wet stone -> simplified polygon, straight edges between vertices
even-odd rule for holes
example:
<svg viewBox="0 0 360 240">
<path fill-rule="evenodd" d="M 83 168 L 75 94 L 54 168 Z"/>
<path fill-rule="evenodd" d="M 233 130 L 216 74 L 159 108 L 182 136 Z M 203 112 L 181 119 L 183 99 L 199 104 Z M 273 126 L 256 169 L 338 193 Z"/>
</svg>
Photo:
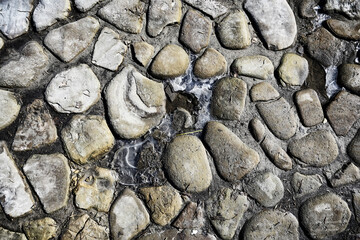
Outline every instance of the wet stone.
<svg viewBox="0 0 360 240">
<path fill-rule="evenodd" d="M 341 169 L 338 170 L 332 177 L 330 181 L 330 182 L 333 187 L 337 187 L 349 184 L 352 184 L 360 180 L 360 170 L 357 166 L 352 163 L 348 164 L 350 165 L 345 166 Z"/>
<path fill-rule="evenodd" d="M 187 3 L 192 6 L 209 15 L 213 18 L 216 18 L 228 12 L 228 8 L 221 4 L 221 2 L 216 0 L 183 0 Z"/>
<path fill-rule="evenodd" d="M 1 227 L 0 228 L 0 239 L 13 240 L 27 240 L 25 234 L 17 232 L 14 232 Z"/>
<path fill-rule="evenodd" d="M 306 59 L 296 54 L 291 53 L 287 53 L 282 57 L 281 62 L 278 71 L 281 83 L 284 86 L 290 85 L 291 86 L 302 86 L 308 76 L 309 72 L 309 68 L 308 63 Z"/>
<path fill-rule="evenodd" d="M 340 67 L 339 74 L 339 83 L 349 90 L 350 91 L 360 96 L 360 65 L 356 64 L 344 64 Z"/>
<path fill-rule="evenodd" d="M 251 120 L 249 124 L 250 129 L 256 141 L 260 142 L 264 139 L 265 135 L 265 127 L 262 123 L 258 118 L 255 118 Z"/>
<path fill-rule="evenodd" d="M 100 26 L 98 20 L 92 17 L 88 16 L 77 21 L 67 24 L 55 29 L 51 30 L 46 36 L 44 40 L 44 44 L 57 56 L 64 62 L 70 62 L 89 46 L 93 40 Z"/>
<path fill-rule="evenodd" d="M 360 25 L 359 21 L 353 20 L 354 21 L 343 20 L 345 21 L 334 19 L 330 19 L 326 21 L 326 22 L 330 29 L 332 33 L 334 33 L 337 37 L 349 40 L 353 40 L 356 41 L 360 40 L 360 35 L 359 28 L 360 30 Z"/>
<path fill-rule="evenodd" d="M 360 2 L 352 0 L 327 0 L 326 4 L 324 8 L 326 11 L 331 12 L 339 12 L 345 15 L 350 18 L 355 19 L 360 19 Z"/>
<path fill-rule="evenodd" d="M 1 105 L 0 112 L 0 130 L 4 129 L 10 125 L 15 121 L 18 116 L 21 106 L 17 97 L 13 92 L 2 90 L 0 88 L 0 107 Z"/>
<path fill-rule="evenodd" d="M 262 101 L 268 101 L 278 99 L 280 96 L 279 92 L 269 83 L 267 82 L 262 82 L 253 86 L 250 91 L 250 95 L 251 99 L 253 102 Z"/>
<path fill-rule="evenodd" d="M 221 53 L 216 50 L 212 48 L 207 48 L 202 56 L 197 59 L 194 66 L 194 70 L 193 71 L 195 76 L 202 79 L 207 79 L 221 75 L 225 73 L 227 69 L 227 63 L 225 58 Z"/>
<path fill-rule="evenodd" d="M 52 218 L 46 217 L 46 218 L 34 220 L 31 221 L 26 223 L 23 227 L 24 231 L 26 235 L 29 240 L 46 240 L 54 238 L 56 238 L 57 234 L 56 233 L 58 228 L 57 224 Z"/>
<path fill-rule="evenodd" d="M 268 134 L 262 142 L 261 141 L 261 146 L 264 151 L 266 154 L 277 167 L 283 170 L 291 170 L 293 166 L 292 161 L 292 160 L 286 152 L 286 151 L 281 148 L 281 147 L 274 138 L 269 135 Z"/>
<path fill-rule="evenodd" d="M 242 178 L 256 167 L 260 160 L 260 158 L 257 152 L 249 147 L 244 143 L 229 129 L 222 124 L 217 122 L 209 122 L 206 126 L 206 130 L 205 134 L 204 139 L 209 148 L 214 160 L 217 169 L 220 175 L 226 180 L 231 182 L 240 180 Z"/>
<path fill-rule="evenodd" d="M 298 172 L 296 172 L 293 176 L 292 181 L 291 179 L 291 184 L 297 197 L 302 197 L 308 194 L 314 193 L 318 191 L 318 189 L 322 186 L 324 181 L 322 177 L 321 176 L 317 174 L 313 175 L 305 175 Z"/>
<path fill-rule="evenodd" d="M 308 127 L 314 126 L 319 124 L 323 122 L 324 118 L 324 115 L 321 103 L 315 90 L 311 89 L 303 89 L 305 90 L 298 91 L 295 96 L 296 103 L 299 111 L 299 114 L 304 125 Z"/>
<path fill-rule="evenodd" d="M 40 99 L 36 99 L 34 102 L 26 107 L 26 115 L 24 119 L 17 129 L 12 146 L 13 151 L 25 151 L 34 149 L 46 146 L 53 143 L 58 139 L 57 130 L 54 122 L 44 102 Z"/>
<path fill-rule="evenodd" d="M 141 63 L 141 65 L 145 67 L 148 65 L 152 58 L 153 58 L 155 49 L 154 46 L 153 46 L 148 43 L 143 41 L 144 42 L 137 42 L 133 44 L 133 47 L 135 55 L 136 60 Z"/>
<path fill-rule="evenodd" d="M 173 226 L 180 229 L 200 229 L 204 227 L 205 225 L 205 215 L 204 210 L 201 204 L 197 204 L 193 202 L 190 202 L 184 209 L 175 221 L 174 220 Z"/>
<path fill-rule="evenodd" d="M 71 9 L 71 7 L 70 0 L 58 0 L 54 2 L 55 1 L 47 0 L 40 0 L 33 13 L 33 19 L 36 29 L 39 31 L 43 30 L 50 26 L 51 26 L 57 22 L 58 21 L 67 18 Z"/>
<path fill-rule="evenodd" d="M 75 4 L 77 9 L 78 9 L 82 12 L 85 12 L 89 10 L 97 4 L 97 3 L 103 1 L 101 0 L 75 0 Z"/>
<path fill-rule="evenodd" d="M 348 155 L 350 156 L 352 160 L 359 164 L 360 164 L 360 129 L 359 129 L 354 137 L 349 144 L 347 148 Z"/>
<path fill-rule="evenodd" d="M 253 56 L 246 56 L 235 59 L 231 66 L 232 71 L 240 75 L 262 79 L 263 80 L 267 80 L 274 72 L 274 67 L 271 61 L 271 60 L 264 56 L 259 55 L 255 55 Z"/>
</svg>

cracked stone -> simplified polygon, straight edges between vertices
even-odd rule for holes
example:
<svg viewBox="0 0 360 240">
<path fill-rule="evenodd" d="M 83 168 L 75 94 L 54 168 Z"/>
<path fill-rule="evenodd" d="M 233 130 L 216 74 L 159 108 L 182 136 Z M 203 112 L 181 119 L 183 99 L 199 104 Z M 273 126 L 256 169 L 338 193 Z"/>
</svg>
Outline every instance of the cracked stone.
<svg viewBox="0 0 360 240">
<path fill-rule="evenodd" d="M 251 99 L 253 102 L 262 101 L 266 101 L 275 100 L 279 98 L 280 96 L 279 92 L 269 83 L 267 82 L 262 82 L 253 86 L 250 91 L 250 95 Z"/>
<path fill-rule="evenodd" d="M 349 144 L 347 148 L 348 155 L 349 155 L 352 160 L 359 164 L 360 164 L 360 129 L 359 129 L 354 137 Z"/>
<path fill-rule="evenodd" d="M 186 3 L 196 8 L 210 16 L 214 19 L 219 17 L 219 16 L 223 15 L 228 12 L 228 8 L 223 5 L 222 5 L 220 1 L 212 0 L 184 0 Z"/>
<path fill-rule="evenodd" d="M 290 85 L 291 86 L 299 86 L 303 85 L 303 84 L 307 78 L 309 73 L 309 68 L 308 63 L 306 59 L 296 54 L 292 53 L 287 53 L 283 55 L 278 72 L 280 79 L 281 84 L 284 86 Z"/>
<path fill-rule="evenodd" d="M 240 75 L 257 78 L 264 80 L 267 80 L 270 76 L 274 74 L 274 67 L 270 59 L 264 56 L 259 55 L 255 55 L 253 56 L 246 56 L 235 59 L 231 66 L 232 71 Z"/>
<path fill-rule="evenodd" d="M 343 20 L 345 21 L 334 19 L 330 19 L 326 21 L 326 22 L 330 29 L 332 33 L 336 35 L 337 37 L 349 40 L 358 41 L 360 40 L 360 34 L 359 30 L 360 28 L 360 24 L 358 20 L 353 21 Z"/>
<path fill-rule="evenodd" d="M 60 20 L 66 19 L 69 14 L 71 10 L 71 5 L 69 0 L 60 0 L 53 2 L 55 1 L 49 0 L 40 0 L 39 4 L 36 7 L 33 13 L 33 19 L 36 29 L 39 31 L 43 30 L 50 26 L 51 26 Z"/>
<path fill-rule="evenodd" d="M 350 165 L 345 166 L 341 169 L 338 170 L 333 176 L 330 181 L 330 182 L 333 187 L 337 187 L 349 184 L 352 184 L 360 180 L 360 171 L 358 167 L 352 163 L 348 164 Z"/>
<path fill-rule="evenodd" d="M 310 89 L 305 89 L 297 92 L 295 96 L 296 103 L 299 111 L 299 114 L 304 125 L 308 127 L 311 127 L 319 124 L 323 122 L 324 118 L 324 115 L 321 103 L 315 90 L 308 88 Z"/>
<path fill-rule="evenodd" d="M 78 9 L 82 12 L 86 12 L 92 8 L 98 3 L 104 0 L 75 0 L 75 4 L 77 9 Z"/>
<path fill-rule="evenodd" d="M 207 79 L 221 75 L 225 73 L 227 69 L 227 63 L 225 58 L 221 53 L 216 50 L 212 48 L 207 48 L 201 57 L 198 58 L 195 63 L 193 71 L 195 76 L 202 79 Z"/>
<path fill-rule="evenodd" d="M 155 49 L 154 46 L 153 46 L 148 43 L 143 41 L 144 42 L 137 42 L 133 44 L 134 51 L 136 60 L 141 63 L 141 65 L 145 67 L 148 65 L 152 58 L 153 58 Z"/>
<path fill-rule="evenodd" d="M 57 237 L 56 233 L 58 228 L 57 224 L 52 218 L 46 217 L 46 218 L 34 220 L 26 223 L 23 228 L 26 235 L 29 240 L 47 240 L 52 239 Z"/>
<path fill-rule="evenodd" d="M 283 170 L 291 170 L 293 166 L 292 164 L 292 160 L 286 152 L 286 151 L 282 149 L 280 145 L 278 144 L 276 139 L 269 135 L 264 137 L 266 138 L 261 142 L 261 146 L 264 151 L 266 154 L 272 161 L 277 167 Z"/>
<path fill-rule="evenodd" d="M 250 121 L 249 125 L 252 133 L 254 137 L 257 142 L 261 142 L 265 137 L 265 133 L 266 133 L 265 127 L 262 123 L 258 118 L 254 118 Z"/>
<path fill-rule="evenodd" d="M 360 19 L 360 2 L 352 0 L 327 0 L 327 1 L 324 7 L 324 10 L 330 12 L 339 12 L 343 14 L 352 19 Z"/>
<path fill-rule="evenodd" d="M 2 90 L 0 88 L 0 106 L 2 106 L 0 110 L 0 130 L 4 129 L 10 125 L 15 121 L 18 116 L 21 106 L 19 101 L 17 97 L 13 92 Z"/>
<path fill-rule="evenodd" d="M 340 67 L 339 74 L 339 81 L 340 85 L 342 85 L 347 89 L 356 94 L 360 96 L 360 65 L 356 64 L 344 64 Z"/>
<path fill-rule="evenodd" d="M 173 226 L 180 229 L 200 229 L 204 227 L 205 225 L 205 215 L 204 210 L 201 204 L 197 204 L 193 202 L 190 202 L 184 209 L 175 221 L 174 220 Z"/>
<path fill-rule="evenodd" d="M 318 189 L 322 186 L 324 181 L 322 177 L 321 176 L 317 174 L 313 175 L 305 175 L 298 172 L 296 172 L 293 176 L 292 181 L 291 179 L 291 184 L 297 197 L 302 197 L 308 194 L 314 193 L 318 191 Z"/>
<path fill-rule="evenodd" d="M 14 232 L 1 227 L 0 228 L 0 239 L 13 240 L 27 240 L 25 234 L 17 232 Z"/>
</svg>

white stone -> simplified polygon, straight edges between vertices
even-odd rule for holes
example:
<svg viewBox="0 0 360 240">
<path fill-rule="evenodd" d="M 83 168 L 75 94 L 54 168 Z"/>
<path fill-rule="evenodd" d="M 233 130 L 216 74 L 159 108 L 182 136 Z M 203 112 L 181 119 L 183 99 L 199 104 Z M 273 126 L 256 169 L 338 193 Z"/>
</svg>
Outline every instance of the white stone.
<svg viewBox="0 0 360 240">
<path fill-rule="evenodd" d="M 72 68 L 68 70 L 61 72 L 54 77 L 49 84 L 45 92 L 45 96 L 48 103 L 57 111 L 63 113 L 81 113 L 86 111 L 97 102 L 100 98 L 100 83 L 98 79 L 89 66 L 85 64 L 79 64 L 81 65 Z"/>
<path fill-rule="evenodd" d="M 38 31 L 43 30 L 50 26 L 54 24 L 59 20 L 65 19 L 68 15 L 70 10 L 71 10 L 71 5 L 69 0 L 40 0 L 39 4 L 37 6 L 34 11 L 33 16 L 33 20 L 35 24 L 35 26 Z"/>
<path fill-rule="evenodd" d="M 185 0 L 185 2 L 194 7 L 197 8 L 205 13 L 209 15 L 213 18 L 216 18 L 228 12 L 228 8 L 224 6 L 219 2 L 221 1 L 213 0 Z"/>
<path fill-rule="evenodd" d="M 75 0 L 75 4 L 77 8 L 78 9 L 83 12 L 85 12 L 89 10 L 99 2 L 103 0 Z"/>
<path fill-rule="evenodd" d="M 0 40 L 0 48 L 1 50 L 4 45 L 4 41 L 1 37 Z"/>
<path fill-rule="evenodd" d="M 17 98 L 14 93 L 0 89 L 0 107 L 1 105 L 0 112 L 0 130 L 4 129 L 5 128 L 11 124 L 17 117 L 19 113 L 21 107 Z"/>
</svg>

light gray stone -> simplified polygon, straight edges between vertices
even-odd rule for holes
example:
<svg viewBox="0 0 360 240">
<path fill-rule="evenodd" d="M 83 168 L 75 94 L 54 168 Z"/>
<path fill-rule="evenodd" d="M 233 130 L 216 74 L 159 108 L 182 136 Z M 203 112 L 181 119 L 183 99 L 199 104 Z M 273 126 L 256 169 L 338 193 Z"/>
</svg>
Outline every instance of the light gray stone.
<svg viewBox="0 0 360 240">
<path fill-rule="evenodd" d="M 228 12 L 228 8 L 223 5 L 220 1 L 214 0 L 183 0 L 187 3 L 192 6 L 209 15 L 213 18 L 216 18 Z"/>
<path fill-rule="evenodd" d="M 17 232 L 14 232 L 1 227 L 0 228 L 0 239 L 9 240 L 27 240 L 25 234 Z"/>
<path fill-rule="evenodd" d="M 323 122 L 324 118 L 324 115 L 321 103 L 315 90 L 308 88 L 310 89 L 305 89 L 297 92 L 295 96 L 296 103 L 299 111 L 299 114 L 304 125 L 308 127 L 311 127 L 319 124 Z"/>
<path fill-rule="evenodd" d="M 338 170 L 332 177 L 330 181 L 330 182 L 333 187 L 337 187 L 349 184 L 352 184 L 360 180 L 360 170 L 357 166 L 352 163 L 350 163 L 350 164 L 345 167 L 345 166 L 341 169 Z"/>
<path fill-rule="evenodd" d="M 246 56 L 235 59 L 231 66 L 232 71 L 240 75 L 257 78 L 264 80 L 268 79 L 270 76 L 274 74 L 274 67 L 270 59 L 264 56 L 259 55 L 255 55 L 253 56 Z"/>
<path fill-rule="evenodd" d="M 319 175 L 318 174 L 312 175 L 305 175 L 298 172 L 296 172 L 293 176 L 292 181 L 291 179 L 291 184 L 297 197 L 302 197 L 308 194 L 314 193 L 318 191 L 318 189 L 322 186 L 324 182 L 323 178 Z"/>
<path fill-rule="evenodd" d="M 272 137 L 273 136 L 267 135 L 263 141 L 261 142 L 261 146 L 264 151 L 274 164 L 279 168 L 283 170 L 291 170 L 293 165 L 292 164 L 292 160 L 288 155 L 277 142 L 277 140 Z"/>
<path fill-rule="evenodd" d="M 356 29 L 360 29 L 360 24 L 358 20 L 351 20 L 353 21 L 345 20 L 330 19 L 326 21 L 326 22 L 331 32 L 337 36 L 337 37 L 349 40 L 358 41 L 360 40 L 360 32 Z"/>
<path fill-rule="evenodd" d="M 58 228 L 57 224 L 54 219 L 47 217 L 44 218 L 30 221 L 30 222 L 25 223 L 23 227 L 24 231 L 26 235 L 29 240 L 47 240 L 52 239 L 57 237 L 57 232 Z"/>
<path fill-rule="evenodd" d="M 69 14 L 71 7 L 70 0 L 59 0 L 55 1 L 49 0 L 40 0 L 33 13 L 33 19 L 36 29 L 39 31 L 43 30 L 50 26 L 54 24 L 59 20 L 66 19 Z"/>
<path fill-rule="evenodd" d="M 265 127 L 262 123 L 258 118 L 254 118 L 250 121 L 249 126 L 251 131 L 254 137 L 257 142 L 261 142 L 264 139 L 265 135 L 266 132 Z"/>
<path fill-rule="evenodd" d="M 281 83 L 284 86 L 290 85 L 291 86 L 302 86 L 308 76 L 309 72 L 309 68 L 308 63 L 306 59 L 296 54 L 292 53 L 287 53 L 283 55 L 278 71 Z"/>
<path fill-rule="evenodd" d="M 152 58 L 153 58 L 155 49 L 154 46 L 153 46 L 148 43 L 143 41 L 144 42 L 137 42 L 133 44 L 134 51 L 136 60 L 141 63 L 141 65 L 145 67 L 148 65 Z"/>
<path fill-rule="evenodd" d="M 3 39 L 1 37 L 0 39 L 0 51 L 2 49 L 5 43 Z"/>
<path fill-rule="evenodd" d="M 339 74 L 339 83 L 352 92 L 360 96 L 360 65 L 356 64 L 344 64 L 340 67 Z"/>
<path fill-rule="evenodd" d="M 348 155 L 352 158 L 352 160 L 359 164 L 360 164 L 360 129 L 359 129 L 354 137 L 349 144 L 347 148 Z"/>
<path fill-rule="evenodd" d="M 187 205 L 181 213 L 177 218 L 172 225 L 177 228 L 180 229 L 200 229 L 204 227 L 205 225 L 206 220 L 205 219 L 205 215 L 203 207 L 201 203 L 197 204 L 193 202 L 191 202 L 187 204 Z"/>
<path fill-rule="evenodd" d="M 17 97 L 13 92 L 2 90 L 0 88 L 0 107 L 1 105 L 0 112 L 0 130 L 4 129 L 10 125 L 15 121 L 18 116 L 21 106 L 19 101 Z"/>
<path fill-rule="evenodd" d="M 85 12 L 89 10 L 93 7 L 98 3 L 102 1 L 103 0 L 75 0 L 75 2 L 76 8 L 80 10 L 81 12 Z"/>
<path fill-rule="evenodd" d="M 266 101 L 275 100 L 281 97 L 280 96 L 279 92 L 269 83 L 267 82 L 262 82 L 253 86 L 250 91 L 250 95 L 251 99 L 253 102 L 262 101 Z"/>
<path fill-rule="evenodd" d="M 352 0 L 327 0 L 326 4 L 325 4 L 324 8 L 326 11 L 333 12 L 333 11 L 342 13 L 346 15 L 347 17 L 355 19 L 360 19 L 360 2 Z"/>
<path fill-rule="evenodd" d="M 225 73 L 227 69 L 227 63 L 225 58 L 221 53 L 216 50 L 212 48 L 207 48 L 201 57 L 198 58 L 195 63 L 193 71 L 195 76 L 202 79 L 207 79 L 221 75 Z"/>
<path fill-rule="evenodd" d="M 359 189 L 356 189 L 352 194 L 353 202 L 355 217 L 358 223 L 359 221 L 360 223 L 360 193 Z"/>
</svg>

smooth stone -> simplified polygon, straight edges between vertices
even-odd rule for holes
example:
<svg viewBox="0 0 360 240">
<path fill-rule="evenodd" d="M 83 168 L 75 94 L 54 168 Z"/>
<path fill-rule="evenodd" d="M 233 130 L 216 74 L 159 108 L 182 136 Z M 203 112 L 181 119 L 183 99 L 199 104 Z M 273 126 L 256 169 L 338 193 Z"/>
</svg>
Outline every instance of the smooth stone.
<svg viewBox="0 0 360 240">
<path fill-rule="evenodd" d="M 13 92 L 2 90 L 0 88 L 0 106 L 2 106 L 0 110 L 0 130 L 3 130 L 14 122 L 18 116 L 21 107 L 20 102 L 17 97 Z"/>
<path fill-rule="evenodd" d="M 137 42 L 133 44 L 133 47 L 135 55 L 136 60 L 143 66 L 145 67 L 148 65 L 152 58 L 153 58 L 155 49 L 154 46 L 153 46 L 148 43 L 143 41 L 144 42 Z"/>
<path fill-rule="evenodd" d="M 163 84 L 154 81 L 147 78 L 140 73 L 132 66 L 128 65 L 113 79 L 111 81 L 106 88 L 105 95 L 110 121 L 114 129 L 119 136 L 126 139 L 135 139 L 140 137 L 147 133 L 152 128 L 158 125 L 161 121 L 165 114 L 165 104 L 166 99 Z"/>
<path fill-rule="evenodd" d="M 260 114 L 271 131 L 275 136 L 283 140 L 286 140 L 290 138 L 295 135 L 297 128 L 297 122 L 295 114 L 290 105 L 282 96 L 281 98 L 275 101 L 269 102 L 258 103 L 256 106 Z"/>
<path fill-rule="evenodd" d="M 219 16 L 223 15 L 228 12 L 228 8 L 223 5 L 222 4 L 220 1 L 208 0 L 184 0 L 186 3 L 196 8 L 210 16 L 214 19 L 219 17 Z"/>
<path fill-rule="evenodd" d="M 88 16 L 81 19 L 52 30 L 47 34 L 44 40 L 44 45 L 48 48 L 57 56 L 64 62 L 70 62 L 88 47 L 91 43 L 96 34 L 99 29 L 100 25 L 98 20 L 92 17 Z"/>
<path fill-rule="evenodd" d="M 57 224 L 54 219 L 47 217 L 44 218 L 30 221 L 26 223 L 23 227 L 24 231 L 26 235 L 29 240 L 47 240 L 52 239 L 57 237 L 57 233 L 58 228 Z"/>
<path fill-rule="evenodd" d="M 169 44 L 162 49 L 156 56 L 151 65 L 150 70 L 151 74 L 157 78 L 165 80 L 165 79 L 178 77 L 184 74 L 188 68 L 190 60 L 188 55 L 182 47 L 173 44 Z"/>
<path fill-rule="evenodd" d="M 340 91 L 336 96 L 333 101 L 329 104 L 326 110 L 327 117 L 336 135 L 341 136 L 345 136 L 351 128 L 356 121 L 360 118 L 360 96 L 355 95 L 349 93 L 345 91 Z"/>
<path fill-rule="evenodd" d="M 127 51 L 127 47 L 120 39 L 120 35 L 108 27 L 104 27 L 95 45 L 92 59 L 92 63 L 96 65 L 112 71 L 117 71 L 123 60 L 125 56 Z"/>
<path fill-rule="evenodd" d="M 251 99 L 253 102 L 262 101 L 266 101 L 275 100 L 281 97 L 280 96 L 279 92 L 269 83 L 267 82 L 262 82 L 253 86 L 250 91 L 250 95 Z"/>
<path fill-rule="evenodd" d="M 351 159 L 357 163 L 360 164 L 360 128 L 355 135 L 353 139 L 352 139 L 347 148 L 347 152 Z"/>
<path fill-rule="evenodd" d="M 291 213 L 280 210 L 264 210 L 259 213 L 253 216 L 246 224 L 244 228 L 244 239 L 249 240 L 267 239 L 288 240 L 299 240 L 299 225 L 298 221 L 295 216 Z"/>
<path fill-rule="evenodd" d="M 17 232 L 14 232 L 1 227 L 0 228 L 0 239 L 9 240 L 27 240 L 25 234 Z"/>
<path fill-rule="evenodd" d="M 198 58 L 195 63 L 193 71 L 195 76 L 201 79 L 207 79 L 222 75 L 226 72 L 227 68 L 227 63 L 225 58 L 221 53 L 216 50 L 212 48 L 207 48 L 203 54 L 203 55 Z"/>
<path fill-rule="evenodd" d="M 240 180 L 241 179 L 255 168 L 260 161 L 259 154 L 254 150 L 249 147 L 244 143 L 229 129 L 222 124 L 218 122 L 208 122 L 206 126 L 205 134 L 204 139 L 214 159 L 215 164 L 220 175 L 222 177 L 226 180 L 231 182 Z"/>
<path fill-rule="evenodd" d="M 50 26 L 51 26 L 60 20 L 66 19 L 69 14 L 71 10 L 71 5 L 70 0 L 58 0 L 54 2 L 55 1 L 49 0 L 40 0 L 33 13 L 32 17 L 37 31 L 40 31 L 45 29 Z"/>
<path fill-rule="evenodd" d="M 323 122 L 324 120 L 324 115 L 321 103 L 315 90 L 308 88 L 310 89 L 299 90 L 301 91 L 296 92 L 295 97 L 295 101 L 297 105 L 299 113 L 300 116 L 302 121 L 305 126 L 310 127 L 317 125 Z"/>
<path fill-rule="evenodd" d="M 0 165 L 2 166 L 0 169 L 0 194 L 1 196 L 0 201 L 2 208 L 5 213 L 13 218 L 20 217 L 32 211 L 32 207 L 34 206 L 34 200 L 31 194 L 31 190 L 24 179 L 22 173 L 18 168 L 4 141 L 0 141 Z"/>
<path fill-rule="evenodd" d="M 182 191 L 195 192 L 201 192 L 207 189 L 210 185 L 212 181 L 212 175 L 205 148 L 202 143 L 197 137 L 189 135 L 182 135 L 174 138 L 171 143 L 167 147 L 163 158 L 164 164 L 164 168 L 167 173 L 170 180 L 176 187 Z"/>
<path fill-rule="evenodd" d="M 242 80 L 238 78 L 232 78 L 226 77 L 218 81 L 213 91 L 211 103 L 211 110 L 213 114 L 217 117 L 221 119 L 232 120 L 240 120 L 242 112 L 244 111 L 247 93 L 247 87 L 246 83 Z"/>
<path fill-rule="evenodd" d="M 212 29 L 212 25 L 211 21 L 198 12 L 194 10 L 189 10 L 184 17 L 180 32 L 179 39 L 184 45 L 195 53 L 198 53 L 209 45 Z"/>
<path fill-rule="evenodd" d="M 353 21 L 343 20 L 345 21 L 334 19 L 330 19 L 326 21 L 326 22 L 331 32 L 337 36 L 337 37 L 349 40 L 358 41 L 360 40 L 360 25 L 359 21 L 355 20 Z"/>
<path fill-rule="evenodd" d="M 250 121 L 249 125 L 251 132 L 253 136 L 257 142 L 261 142 L 265 137 L 265 133 L 266 133 L 265 127 L 262 123 L 258 118 L 254 118 Z"/>
<path fill-rule="evenodd" d="M 109 219 L 110 225 L 112 238 L 115 240 L 126 240 L 132 238 L 143 230 L 148 226 L 150 222 L 150 218 L 148 213 L 144 205 L 134 192 L 126 188 L 115 201 L 111 209 Z"/>
<path fill-rule="evenodd" d="M 309 72 L 309 68 L 308 63 L 306 59 L 296 54 L 292 53 L 287 53 L 283 55 L 278 72 L 280 79 L 281 84 L 284 86 L 290 85 L 291 86 L 299 86 L 303 85 L 308 76 Z"/>
<path fill-rule="evenodd" d="M 217 29 L 220 42 L 224 47 L 231 49 L 241 49 L 249 47 L 251 44 L 251 36 L 249 28 L 249 21 L 245 14 L 242 10 L 235 11 L 237 12 L 231 13 L 227 16 L 218 24 Z"/>
<path fill-rule="evenodd" d="M 274 74 L 274 67 L 270 59 L 264 56 L 259 55 L 255 55 L 253 56 L 246 56 L 238 58 L 235 59 L 231 66 L 232 71 L 233 71 L 238 74 L 241 75 L 249 77 L 258 78 L 263 80 L 267 80 L 270 76 Z"/>
<path fill-rule="evenodd" d="M 264 38 L 267 48 L 273 50 L 281 50 L 289 47 L 293 44 L 297 34 L 297 27 L 295 17 L 293 12 L 286 0 L 247 0 L 245 3 L 244 8 L 250 13 L 258 27 L 263 38 Z"/>
<path fill-rule="evenodd" d="M 219 234 L 222 239 L 232 239 L 239 225 L 241 219 L 243 218 L 244 214 L 248 209 L 250 205 L 249 201 L 245 195 L 241 195 L 234 191 L 228 188 L 222 188 L 213 194 L 212 195 L 208 201 L 207 199 L 206 208 L 207 214 L 211 222 L 215 229 Z"/>
<path fill-rule="evenodd" d="M 319 188 L 323 185 L 324 181 L 322 177 L 321 176 L 317 174 L 313 175 L 305 175 L 298 172 L 296 172 L 293 176 L 293 177 L 291 181 L 292 188 L 293 188 L 296 195 L 296 197 L 302 197 L 309 194 L 317 192 Z"/>
<path fill-rule="evenodd" d="M 119 29 L 126 32 L 134 34 L 140 33 L 143 27 L 144 11 L 145 4 L 139 0 L 113 0 L 107 4 L 98 11 L 98 15 L 106 21 L 107 21 L 114 25 Z"/>
<path fill-rule="evenodd" d="M 340 67 L 338 75 L 339 76 L 338 80 L 340 85 L 342 85 L 347 89 L 352 92 L 360 96 L 360 65 L 356 64 L 344 64 Z"/>
<path fill-rule="evenodd" d="M 49 59 L 40 44 L 34 41 L 29 41 L 31 42 L 26 43 L 19 53 L 19 57 L 10 58 L 10 61 L 4 63 L 0 68 L 0 86 L 4 87 L 13 88 L 23 88 L 28 87 L 38 82 L 42 78 L 46 71 L 49 63 Z"/>
<path fill-rule="evenodd" d="M 337 234 L 342 232 L 346 229 L 351 217 L 351 212 L 346 202 L 337 195 L 333 193 L 328 193 L 308 199 L 301 207 L 300 210 L 300 216 L 301 222 L 304 227 L 313 239 L 322 239 L 331 237 Z"/>
<path fill-rule="evenodd" d="M 334 174 L 330 180 L 331 185 L 334 187 L 338 187 L 350 184 L 353 184 L 360 180 L 360 170 L 357 166 L 352 163 L 351 163 L 348 165 L 340 169 Z"/>
<path fill-rule="evenodd" d="M 303 0 L 300 5 L 299 13 L 301 17 L 307 19 L 311 19 L 316 18 L 317 14 L 315 7 L 319 4 L 320 0 Z"/>
<path fill-rule="evenodd" d="M 86 171 L 83 177 L 79 180 L 75 189 L 74 188 L 75 199 L 75 203 L 77 207 L 88 210 L 93 208 L 101 212 L 108 212 L 110 208 L 113 198 L 115 191 L 115 187 L 117 178 L 117 174 L 115 171 L 103 168 L 97 167 L 94 169 L 90 169 Z"/>
<path fill-rule="evenodd" d="M 325 166 L 333 162 L 337 157 L 339 153 L 338 147 L 335 139 L 329 131 L 325 130 L 318 130 L 308 134 L 301 138 L 297 139 L 292 139 L 287 147 L 292 155 L 300 160 L 305 166 L 321 167 Z"/>
<path fill-rule="evenodd" d="M 268 134 L 262 142 L 261 141 L 261 146 L 264 151 L 266 154 L 277 167 L 283 170 L 291 170 L 293 166 L 292 161 L 292 160 L 286 152 L 286 151 L 281 148 L 281 147 L 274 138 L 269 135 Z"/>
<path fill-rule="evenodd" d="M 324 7 L 324 10 L 330 12 L 339 12 L 343 14 L 352 19 L 360 19 L 360 2 L 352 0 L 327 0 L 327 1 Z"/>
<path fill-rule="evenodd" d="M 26 107 L 26 115 L 22 122 L 19 125 L 15 134 L 14 140 L 12 144 L 12 149 L 15 151 L 26 151 L 46 146 L 55 142 L 58 138 L 56 125 L 45 104 L 41 99 L 36 99 L 35 101 Z"/>
<path fill-rule="evenodd" d="M 85 164 L 91 161 L 97 160 L 102 157 L 110 151 L 115 143 L 115 139 L 107 124 L 105 119 L 101 116 L 95 115 L 75 115 L 69 122 L 61 131 L 62 140 L 64 144 L 64 148 L 73 161 L 78 164 Z"/>
<path fill-rule="evenodd" d="M 0 39 L 0 51 L 2 49 L 5 43 L 3 39 L 1 37 Z"/>
<path fill-rule="evenodd" d="M 103 0 L 75 0 L 75 4 L 76 8 L 82 12 L 86 12 L 92 8 L 98 3 L 102 1 Z"/>
<path fill-rule="evenodd" d="M 167 25 L 173 24 L 180 23 L 182 16 L 182 5 L 181 0 L 157 0 L 155 1 L 150 1 L 148 12 L 147 32 L 151 37 L 155 37 L 159 35 Z"/>
<path fill-rule="evenodd" d="M 197 204 L 193 202 L 191 202 L 187 204 L 187 205 L 181 213 L 173 223 L 172 225 L 177 228 L 180 229 L 200 229 L 204 227 L 206 223 L 204 210 L 201 203 Z"/>
<path fill-rule="evenodd" d="M 82 113 L 86 111 L 92 107 L 95 103 L 99 101 L 101 88 L 100 83 L 98 79 L 89 66 L 85 64 L 81 64 L 77 66 L 61 72 L 59 73 L 51 80 L 46 89 L 45 94 L 46 101 L 58 112 L 63 113 Z"/>
<path fill-rule="evenodd" d="M 354 210 L 356 220 L 359 224 L 360 220 L 360 193 L 358 189 L 356 189 L 352 194 L 352 198 L 353 202 Z"/>
</svg>

